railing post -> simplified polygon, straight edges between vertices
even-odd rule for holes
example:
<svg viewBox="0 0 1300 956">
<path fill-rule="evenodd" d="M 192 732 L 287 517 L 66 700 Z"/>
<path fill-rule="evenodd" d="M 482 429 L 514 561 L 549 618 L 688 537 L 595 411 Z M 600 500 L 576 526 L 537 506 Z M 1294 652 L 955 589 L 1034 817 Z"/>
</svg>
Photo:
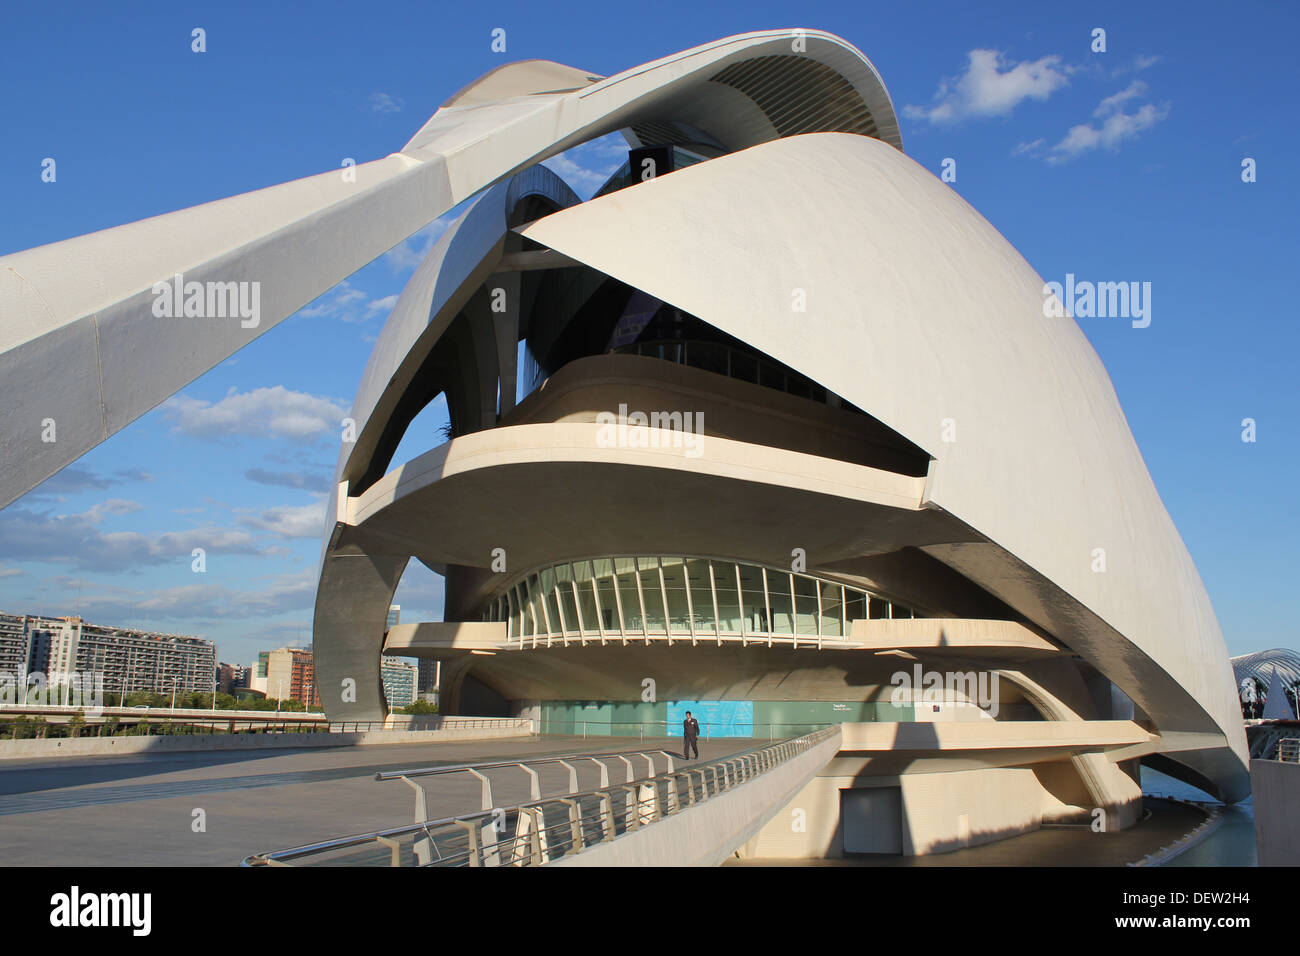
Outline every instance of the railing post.
<svg viewBox="0 0 1300 956">
<path fill-rule="evenodd" d="M 520 763 L 516 765 L 530 775 L 530 795 L 532 800 L 538 800 L 541 798 L 539 781 L 539 776 L 537 771 L 523 763 Z"/>
<path fill-rule="evenodd" d="M 481 781 L 481 805 L 480 809 L 485 811 L 493 809 L 491 783 L 487 777 L 474 768 L 466 768 L 467 772 L 476 777 Z"/>
<path fill-rule="evenodd" d="M 481 857 L 481 847 L 478 823 L 474 821 L 468 821 L 456 820 L 456 824 L 466 829 L 468 837 L 468 866 L 473 867 L 481 867 L 483 863 Z"/>
<path fill-rule="evenodd" d="M 529 841 L 530 853 L 530 861 L 532 865 L 539 866 L 549 861 L 549 844 L 543 831 L 544 823 L 544 818 L 541 808 L 535 807 L 530 807 L 520 811 L 527 813 L 530 821 L 530 837 Z"/>
<path fill-rule="evenodd" d="M 578 782 L 576 768 L 564 760 L 557 760 L 560 764 L 568 769 L 570 785 L 569 793 L 572 795 L 578 793 Z"/>
<path fill-rule="evenodd" d="M 665 777 L 668 787 L 668 814 L 674 814 L 680 810 L 680 800 L 678 792 L 678 785 L 679 779 L 678 775 L 670 771 Z"/>
<path fill-rule="evenodd" d="M 656 782 L 647 782 L 639 785 L 638 790 L 638 817 L 643 824 L 655 821 L 662 818 L 660 802 Z"/>
<path fill-rule="evenodd" d="M 613 840 L 615 836 L 615 820 L 612 797 L 608 792 L 598 794 L 597 798 L 600 805 L 600 815 L 602 834 L 602 842 L 607 842 Z"/>
<path fill-rule="evenodd" d="M 618 788 L 626 792 L 627 804 L 627 817 L 626 830 L 633 831 L 639 829 L 640 825 L 638 808 L 639 801 L 636 787 L 630 784 L 626 784 Z"/>
<path fill-rule="evenodd" d="M 375 837 L 377 842 L 390 848 L 391 856 L 390 867 L 401 867 L 401 861 L 400 844 L 395 840 L 383 837 Z"/>
<path fill-rule="evenodd" d="M 570 799 L 563 799 L 559 802 L 568 807 L 570 824 L 571 840 L 570 851 L 575 854 L 580 853 L 585 847 L 579 801 Z"/>
</svg>

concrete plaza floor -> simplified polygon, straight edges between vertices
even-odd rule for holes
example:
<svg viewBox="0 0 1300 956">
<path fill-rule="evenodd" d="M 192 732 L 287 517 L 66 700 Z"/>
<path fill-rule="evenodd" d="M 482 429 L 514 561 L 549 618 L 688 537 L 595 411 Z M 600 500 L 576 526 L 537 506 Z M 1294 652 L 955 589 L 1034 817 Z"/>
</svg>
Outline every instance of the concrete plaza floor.
<svg viewBox="0 0 1300 956">
<path fill-rule="evenodd" d="M 400 780 L 377 782 L 372 777 L 378 771 L 569 754 L 679 749 L 681 740 L 551 737 L 225 753 L 205 752 L 3 761 L 0 765 L 0 865 L 96 866 L 101 865 L 212 866 L 235 865 L 250 854 L 411 823 L 415 792 Z M 480 782 L 467 774 L 451 774 L 429 785 L 431 819 L 480 809 Z M 529 799 L 529 776 L 517 768 L 492 771 L 494 805 L 510 806 Z M 700 760 L 716 759 L 767 742 L 732 739 L 700 741 Z M 538 768 L 543 796 L 568 792 L 568 771 L 557 764 Z M 599 786 L 597 765 L 583 760 L 577 764 L 580 790 Z M 610 762 L 610 783 L 624 780 L 624 765 L 616 759 Z M 634 766 L 637 777 L 647 772 L 644 760 Z M 655 768 L 662 773 L 667 762 L 660 757 Z M 204 829 L 195 827 L 201 809 Z"/>
</svg>

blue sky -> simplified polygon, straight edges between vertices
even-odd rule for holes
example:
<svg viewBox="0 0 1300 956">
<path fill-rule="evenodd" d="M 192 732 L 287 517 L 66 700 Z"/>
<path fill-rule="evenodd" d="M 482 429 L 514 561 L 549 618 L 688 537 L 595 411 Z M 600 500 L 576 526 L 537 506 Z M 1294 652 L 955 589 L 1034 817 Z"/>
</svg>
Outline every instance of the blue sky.
<svg viewBox="0 0 1300 956">
<path fill-rule="evenodd" d="M 395 152 L 454 91 L 502 62 L 539 56 L 607 75 L 723 35 L 796 25 L 833 31 L 861 48 L 881 72 L 896 105 L 908 154 L 938 175 L 945 157 L 957 161 L 954 187 L 1003 233 L 1044 278 L 1151 282 L 1151 325 L 1139 330 L 1123 319 L 1078 319 L 1107 366 L 1153 477 L 1203 576 L 1233 654 L 1295 644 L 1296 570 L 1300 565 L 1300 512 L 1291 501 L 1298 470 L 1295 276 L 1300 199 L 1294 51 L 1300 8 L 1287 3 L 1194 4 L 743 3 L 566 3 L 563 14 L 528 4 L 339 3 L 300 4 L 70 4 L 10 7 L 0 42 L 0 87 L 6 91 L 5 143 L 0 152 L 0 250 L 3 254 L 339 167 L 345 156 L 363 162 Z M 267 647 L 308 641 L 325 490 L 337 458 L 338 430 L 387 311 L 440 227 L 437 223 L 365 268 L 0 514 L 0 610 L 60 614 L 212 637 L 223 660 L 247 661 Z M 598 142 L 548 162 L 585 196 L 624 157 Z M 414 563 L 398 593 L 405 620 L 441 618 L 441 580 Z M 436 410 L 418 419 L 397 461 L 437 443 Z M 190 549 L 207 549 L 207 573 L 191 572 Z M 1257 162 L 1257 182 L 1242 183 L 1240 164 L 1248 156 Z M 506 54 L 490 51 L 491 30 L 506 29 Z M 41 181 L 43 158 L 57 160 L 57 182 Z M 1241 441 L 1243 418 L 1257 421 L 1257 442 Z M 207 52 L 190 50 L 194 27 L 206 30 Z M 1106 53 L 1089 49 L 1097 26 L 1106 30 Z"/>
</svg>

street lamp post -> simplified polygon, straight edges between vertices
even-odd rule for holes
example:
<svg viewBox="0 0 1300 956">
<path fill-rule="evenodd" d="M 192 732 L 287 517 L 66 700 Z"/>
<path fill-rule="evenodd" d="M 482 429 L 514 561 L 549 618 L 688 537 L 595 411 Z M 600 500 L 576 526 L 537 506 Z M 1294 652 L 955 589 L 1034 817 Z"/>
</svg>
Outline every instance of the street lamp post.
<svg viewBox="0 0 1300 956">
<path fill-rule="evenodd" d="M 173 676 L 172 680 L 173 688 L 172 694 L 171 709 L 174 713 L 175 708 L 175 704 L 177 685 L 177 678 Z"/>
</svg>

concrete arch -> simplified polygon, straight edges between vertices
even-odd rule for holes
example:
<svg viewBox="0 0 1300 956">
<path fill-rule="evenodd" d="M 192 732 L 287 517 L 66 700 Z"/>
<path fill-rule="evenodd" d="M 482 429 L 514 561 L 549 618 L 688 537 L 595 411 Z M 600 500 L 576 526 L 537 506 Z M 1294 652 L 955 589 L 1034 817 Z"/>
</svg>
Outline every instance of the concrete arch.
<svg viewBox="0 0 1300 956">
<path fill-rule="evenodd" d="M 0 257 L 0 399 L 0 508 L 76 459 L 379 255 L 477 192 L 583 141 L 639 123 L 678 119 L 716 128 L 715 137 L 737 149 L 781 133 L 756 99 L 714 79 L 721 70 L 756 57 L 793 53 L 793 45 L 850 85 L 882 138 L 901 150 L 892 104 L 873 66 L 849 43 L 820 31 L 776 30 L 725 38 L 575 89 L 560 90 L 522 67 L 501 78 L 507 98 L 482 101 L 462 90 L 464 105 L 440 109 L 400 151 L 387 157 Z M 259 291 L 256 317 L 155 316 L 155 285 L 180 277 L 186 282 Z M 42 420 L 57 421 L 58 442 L 41 441 Z M 801 92 L 811 103 L 824 93 L 823 85 L 809 80 Z M 824 119 L 839 129 L 845 115 Z M 485 77 L 480 94 L 496 88 Z"/>
</svg>

